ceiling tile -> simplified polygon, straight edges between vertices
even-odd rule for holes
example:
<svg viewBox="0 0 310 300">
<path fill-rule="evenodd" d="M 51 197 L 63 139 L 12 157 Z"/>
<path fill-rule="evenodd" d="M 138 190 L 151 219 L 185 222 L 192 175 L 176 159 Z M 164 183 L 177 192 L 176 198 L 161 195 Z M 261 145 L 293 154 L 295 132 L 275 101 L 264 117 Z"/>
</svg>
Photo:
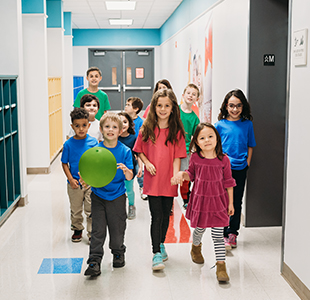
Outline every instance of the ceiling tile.
<svg viewBox="0 0 310 300">
<path fill-rule="evenodd" d="M 119 26 L 119 28 L 160 28 L 182 1 L 183 0 L 136 0 L 136 11 L 107 11 L 105 5 L 104 0 L 63 0 L 63 5 L 64 11 L 72 12 L 72 28 L 98 28 L 98 23 L 101 28 L 118 28 L 116 26 L 111 26 L 108 21 L 109 18 L 131 18 L 134 20 L 132 26 Z"/>
</svg>

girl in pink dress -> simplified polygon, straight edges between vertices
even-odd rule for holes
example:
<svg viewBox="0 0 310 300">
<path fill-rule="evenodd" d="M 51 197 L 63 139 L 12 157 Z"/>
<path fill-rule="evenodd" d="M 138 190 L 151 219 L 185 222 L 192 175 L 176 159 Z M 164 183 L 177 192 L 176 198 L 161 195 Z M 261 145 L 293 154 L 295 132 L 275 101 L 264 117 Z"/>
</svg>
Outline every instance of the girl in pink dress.
<svg viewBox="0 0 310 300">
<path fill-rule="evenodd" d="M 234 215 L 233 198 L 233 188 L 235 185 L 235 181 L 232 177 L 229 158 L 223 154 L 220 136 L 214 126 L 208 123 L 201 123 L 197 127 L 188 150 L 193 153 L 190 159 L 188 170 L 178 173 L 173 182 L 182 184 L 184 180 L 190 181 L 194 181 L 194 186 L 190 198 L 186 212 L 186 216 L 190 221 L 191 227 L 195 228 L 193 235 L 193 241 L 191 255 L 193 262 L 200 264 L 204 263 L 204 259 L 201 253 L 201 240 L 206 228 L 211 228 L 211 234 L 214 244 L 217 270 L 216 272 L 218 281 L 230 281 L 226 271 L 225 258 L 224 228 L 229 222 L 229 216 Z"/>
<path fill-rule="evenodd" d="M 175 177 L 180 170 L 180 163 L 181 159 L 186 157 L 185 135 L 183 125 L 180 119 L 180 112 L 176 97 L 171 89 L 163 89 L 156 92 L 152 98 L 148 115 L 142 126 L 133 150 L 138 154 L 145 166 L 143 193 L 148 195 L 150 214 L 151 212 L 151 236 L 153 252 L 152 270 L 162 270 L 165 266 L 162 262 L 168 259 L 164 244 L 166 234 L 169 224 L 169 219 L 174 197 L 178 196 L 177 188 Z"/>
</svg>

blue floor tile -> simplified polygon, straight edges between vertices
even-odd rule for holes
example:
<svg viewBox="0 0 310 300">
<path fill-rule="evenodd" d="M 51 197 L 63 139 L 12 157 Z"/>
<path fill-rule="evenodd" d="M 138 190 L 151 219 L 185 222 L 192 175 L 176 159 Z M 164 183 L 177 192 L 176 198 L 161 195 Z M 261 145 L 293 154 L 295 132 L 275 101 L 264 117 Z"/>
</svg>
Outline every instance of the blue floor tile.
<svg viewBox="0 0 310 300">
<path fill-rule="evenodd" d="M 83 258 L 44 258 L 40 267 L 38 274 L 79 274 L 81 271 L 82 264 L 83 262 Z"/>
</svg>

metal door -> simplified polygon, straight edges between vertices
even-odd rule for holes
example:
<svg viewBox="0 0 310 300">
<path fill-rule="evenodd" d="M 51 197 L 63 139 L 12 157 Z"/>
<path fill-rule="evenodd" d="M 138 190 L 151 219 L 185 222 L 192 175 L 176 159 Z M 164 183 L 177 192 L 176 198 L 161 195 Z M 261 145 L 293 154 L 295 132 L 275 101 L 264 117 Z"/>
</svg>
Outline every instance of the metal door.
<svg viewBox="0 0 310 300">
<path fill-rule="evenodd" d="M 153 49 L 125 50 L 121 50 L 89 49 L 89 66 L 97 66 L 102 72 L 102 80 L 98 87 L 108 94 L 109 102 L 110 100 L 111 110 L 124 110 L 126 99 L 133 96 L 141 98 L 144 103 L 144 109 L 146 108 L 152 98 L 154 78 L 154 60 Z"/>
</svg>

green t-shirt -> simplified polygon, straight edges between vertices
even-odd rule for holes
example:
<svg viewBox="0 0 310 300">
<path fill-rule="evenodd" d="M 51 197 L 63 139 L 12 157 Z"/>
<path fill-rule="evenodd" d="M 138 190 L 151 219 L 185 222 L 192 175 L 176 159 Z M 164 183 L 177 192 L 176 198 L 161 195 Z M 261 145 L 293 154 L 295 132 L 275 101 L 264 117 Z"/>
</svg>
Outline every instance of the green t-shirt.
<svg viewBox="0 0 310 300">
<path fill-rule="evenodd" d="M 196 115 L 193 110 L 191 113 L 186 113 L 181 109 L 181 105 L 179 105 L 180 111 L 180 117 L 184 127 L 185 132 L 185 136 L 186 148 L 188 154 L 189 152 L 189 147 L 191 140 L 192 136 L 193 136 L 196 129 L 196 128 L 200 122 L 200 121 L 197 115 Z"/>
<path fill-rule="evenodd" d="M 86 89 L 82 89 L 78 94 L 74 102 L 74 107 L 80 107 L 80 101 L 82 97 L 83 96 L 87 94 L 91 94 L 96 96 L 99 100 L 100 107 L 97 114 L 95 116 L 97 120 L 100 120 L 101 117 L 104 113 L 104 111 L 111 109 L 107 94 L 100 90 L 99 90 L 95 93 L 90 92 Z"/>
</svg>

